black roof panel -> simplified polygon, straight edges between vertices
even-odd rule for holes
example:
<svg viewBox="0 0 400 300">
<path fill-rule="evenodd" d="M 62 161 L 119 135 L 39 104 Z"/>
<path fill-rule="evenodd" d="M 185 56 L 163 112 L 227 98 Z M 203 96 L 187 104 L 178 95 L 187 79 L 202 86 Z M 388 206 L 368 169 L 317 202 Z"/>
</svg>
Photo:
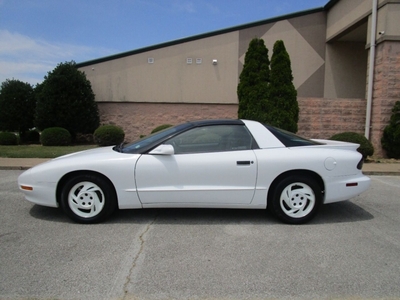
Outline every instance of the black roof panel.
<svg viewBox="0 0 400 300">
<path fill-rule="evenodd" d="M 195 127 L 203 126 L 218 125 L 244 125 L 244 123 L 242 120 L 236 119 L 217 119 L 213 120 L 200 120 L 188 122 L 189 123 L 193 125 Z"/>
</svg>

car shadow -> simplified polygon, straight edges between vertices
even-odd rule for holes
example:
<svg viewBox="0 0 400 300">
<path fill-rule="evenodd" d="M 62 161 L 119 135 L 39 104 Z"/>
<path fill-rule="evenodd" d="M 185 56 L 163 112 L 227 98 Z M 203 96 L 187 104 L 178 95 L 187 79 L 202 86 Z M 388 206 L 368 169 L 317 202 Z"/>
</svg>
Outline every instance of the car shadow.
<svg viewBox="0 0 400 300">
<path fill-rule="evenodd" d="M 209 209 L 187 208 L 153 208 L 150 209 L 117 210 L 112 216 L 103 223 L 120 224 L 128 223 L 139 224 L 145 224 L 151 222 L 158 224 L 181 224 L 200 225 L 205 224 L 209 225 L 216 224 L 243 224 L 268 225 L 283 224 L 268 211 L 264 210 L 242 209 Z M 335 223 L 356 222 L 369 220 L 375 217 L 356 204 L 350 201 L 346 201 L 337 203 L 322 205 L 316 217 L 308 223 L 302 226 L 308 226 Z M 35 218 L 50 222 L 73 223 L 63 212 L 61 209 L 33 205 L 30 211 L 30 215 Z"/>
<path fill-rule="evenodd" d="M 318 213 L 314 219 L 309 223 L 312 224 L 342 223 L 365 221 L 373 219 L 374 217 L 373 215 L 361 207 L 350 200 L 346 201 L 328 204 L 322 205 Z"/>
<path fill-rule="evenodd" d="M 140 217 L 143 215 L 147 215 L 158 224 L 180 224 L 201 225 L 205 224 L 209 225 L 216 224 L 235 224 L 240 223 L 263 224 L 276 224 L 276 219 L 265 210 L 232 209 L 188 208 L 153 208 L 155 209 L 133 210 L 121 210 L 114 214 L 111 221 L 117 223 L 121 223 L 132 222 L 133 219 Z"/>
<path fill-rule="evenodd" d="M 30 210 L 29 213 L 31 217 L 45 221 L 49 221 L 63 223 L 69 223 L 70 219 L 66 216 L 60 208 L 47 207 L 34 204 Z"/>
</svg>

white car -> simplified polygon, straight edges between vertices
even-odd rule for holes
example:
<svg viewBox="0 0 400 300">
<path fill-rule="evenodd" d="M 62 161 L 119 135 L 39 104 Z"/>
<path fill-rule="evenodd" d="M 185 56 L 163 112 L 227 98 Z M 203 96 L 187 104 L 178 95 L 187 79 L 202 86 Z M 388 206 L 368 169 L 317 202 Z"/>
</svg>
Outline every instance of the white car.
<svg viewBox="0 0 400 300">
<path fill-rule="evenodd" d="M 27 200 L 39 205 L 62 208 L 69 217 L 80 223 L 93 223 L 103 221 L 116 209 L 168 208 L 214 208 L 269 209 L 283 222 L 294 224 L 305 223 L 314 217 L 320 205 L 350 199 L 367 190 L 371 180 L 362 174 L 363 155 L 356 151 L 358 144 L 324 140 L 308 140 L 282 130 L 250 120 L 206 120 L 185 123 L 154 134 L 130 144 L 92 149 L 63 156 L 31 168 L 19 176 L 18 183 Z"/>
</svg>

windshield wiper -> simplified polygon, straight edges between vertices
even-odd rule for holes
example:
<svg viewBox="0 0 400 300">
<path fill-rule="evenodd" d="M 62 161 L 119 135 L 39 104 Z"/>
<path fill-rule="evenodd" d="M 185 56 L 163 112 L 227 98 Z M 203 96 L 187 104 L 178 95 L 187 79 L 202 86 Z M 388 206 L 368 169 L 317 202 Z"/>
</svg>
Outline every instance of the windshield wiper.
<svg viewBox="0 0 400 300">
<path fill-rule="evenodd" d="M 122 153 L 123 151 L 124 146 L 126 143 L 127 142 L 124 142 L 120 143 L 121 144 L 115 146 L 114 149 L 115 150 L 118 152 Z"/>
</svg>

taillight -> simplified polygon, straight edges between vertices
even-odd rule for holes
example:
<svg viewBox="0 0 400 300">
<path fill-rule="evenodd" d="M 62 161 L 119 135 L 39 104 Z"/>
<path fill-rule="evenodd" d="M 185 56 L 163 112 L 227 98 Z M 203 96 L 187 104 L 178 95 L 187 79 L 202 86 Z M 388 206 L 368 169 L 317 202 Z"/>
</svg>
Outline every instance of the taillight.
<svg viewBox="0 0 400 300">
<path fill-rule="evenodd" d="M 357 165 L 357 169 L 361 170 L 364 162 L 363 156 Z"/>
</svg>

